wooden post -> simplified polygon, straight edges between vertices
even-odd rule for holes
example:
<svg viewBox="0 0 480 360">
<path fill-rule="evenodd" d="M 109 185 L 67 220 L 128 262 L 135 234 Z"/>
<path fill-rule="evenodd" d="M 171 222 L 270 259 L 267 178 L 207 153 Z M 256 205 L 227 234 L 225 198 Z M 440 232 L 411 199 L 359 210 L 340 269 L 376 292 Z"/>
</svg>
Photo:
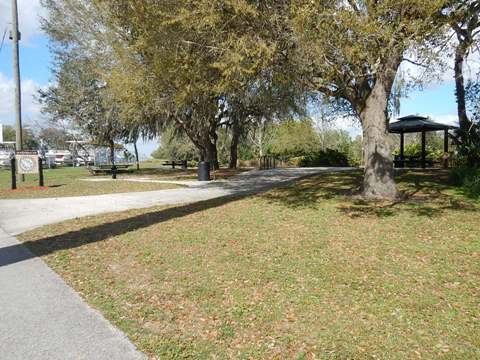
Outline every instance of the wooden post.
<svg viewBox="0 0 480 360">
<path fill-rule="evenodd" d="M 400 159 L 403 160 L 404 160 L 404 132 L 401 132 L 400 143 Z"/>
<path fill-rule="evenodd" d="M 422 142 L 421 146 L 422 150 L 421 157 L 422 168 L 426 168 L 426 134 L 425 130 L 422 130 Z"/>
<path fill-rule="evenodd" d="M 405 165 L 404 160 L 404 132 L 402 131 L 400 135 L 400 157 L 401 163 L 400 161 L 400 166 L 402 169 Z"/>
<path fill-rule="evenodd" d="M 17 189 L 16 178 L 16 161 L 15 157 L 12 157 L 11 162 L 11 189 L 13 190 Z"/>
<path fill-rule="evenodd" d="M 445 129 L 444 132 L 444 152 L 447 153 L 448 153 L 449 149 L 449 143 L 448 138 L 449 134 L 448 129 Z"/>
<path fill-rule="evenodd" d="M 449 148 L 449 134 L 448 129 L 445 129 L 444 132 L 444 163 L 443 165 L 446 170 L 449 166 L 449 160 L 448 156 Z"/>
<path fill-rule="evenodd" d="M 44 180 L 43 165 L 42 158 L 40 157 L 38 158 L 39 164 L 38 163 L 39 169 L 39 185 L 40 187 L 44 187 Z"/>
</svg>

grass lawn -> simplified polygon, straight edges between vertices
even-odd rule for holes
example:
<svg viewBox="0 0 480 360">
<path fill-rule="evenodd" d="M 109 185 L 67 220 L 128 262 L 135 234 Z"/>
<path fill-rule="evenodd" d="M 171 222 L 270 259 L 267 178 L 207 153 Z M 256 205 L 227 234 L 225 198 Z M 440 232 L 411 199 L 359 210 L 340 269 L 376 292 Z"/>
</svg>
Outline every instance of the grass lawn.
<svg viewBox="0 0 480 360">
<path fill-rule="evenodd" d="M 94 307 L 129 336 L 139 349 L 153 358 L 164 359 L 174 358 L 305 359 L 323 358 L 340 359 L 405 359 L 412 358 L 479 359 L 480 353 L 480 204 L 462 197 L 445 184 L 445 173 L 406 173 L 399 178 L 400 186 L 411 195 L 402 203 L 366 202 L 348 196 L 359 184 L 360 174 L 324 175 L 305 179 L 287 187 L 245 198 L 218 199 L 191 205 L 133 211 L 74 220 L 24 233 L 21 238 L 32 252 L 40 256 Z"/>
<path fill-rule="evenodd" d="M 127 192 L 134 192 L 178 188 L 178 185 L 170 184 L 146 183 L 120 181 L 96 182 L 83 181 L 79 179 L 90 178 L 91 176 L 87 169 L 83 167 L 74 168 L 70 167 L 64 167 L 55 169 L 45 169 L 44 176 L 46 189 L 36 189 L 33 187 L 38 187 L 38 175 L 26 175 L 26 181 L 22 182 L 19 175 L 17 178 L 17 190 L 11 192 L 11 174 L 9 170 L 0 170 L 0 199 L 36 198 L 74 196 L 93 195 Z"/>
<path fill-rule="evenodd" d="M 73 167 L 63 167 L 55 169 L 47 169 L 44 171 L 45 181 L 45 185 L 49 188 L 40 190 L 31 188 L 38 186 L 38 175 L 27 175 L 25 184 L 21 182 L 19 176 L 17 179 L 17 191 L 11 191 L 11 177 L 10 170 L 6 169 L 0 169 L 0 199 L 37 198 L 91 195 L 107 194 L 112 193 L 147 191 L 177 188 L 182 186 L 171 184 L 163 184 L 131 182 L 120 181 L 116 182 L 94 182 L 82 181 L 79 179 L 93 178 L 85 167 L 71 168 Z M 140 171 L 133 167 L 129 173 L 119 173 L 118 179 L 128 179 L 134 177 L 139 178 L 145 178 L 155 180 L 197 180 L 197 169 L 191 169 L 183 170 L 179 168 L 173 169 L 169 167 L 162 166 L 162 161 L 154 160 L 141 164 Z M 236 175 L 249 169 L 221 169 L 211 173 L 211 177 L 216 180 L 223 179 Z"/>
</svg>

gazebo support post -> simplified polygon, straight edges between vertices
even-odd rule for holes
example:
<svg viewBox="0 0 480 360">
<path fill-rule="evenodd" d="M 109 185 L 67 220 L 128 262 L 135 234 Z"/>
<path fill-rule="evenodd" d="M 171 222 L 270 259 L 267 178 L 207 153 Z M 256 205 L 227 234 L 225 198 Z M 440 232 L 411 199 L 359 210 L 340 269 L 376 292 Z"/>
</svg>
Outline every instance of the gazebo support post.
<svg viewBox="0 0 480 360">
<path fill-rule="evenodd" d="M 449 133 L 448 129 L 445 129 L 444 132 L 444 163 L 443 165 L 446 170 L 449 166 L 449 160 L 448 156 L 449 148 Z"/>
<path fill-rule="evenodd" d="M 401 163 L 400 167 L 403 168 L 405 164 L 404 161 L 405 160 L 404 153 L 404 132 L 402 131 L 400 135 L 400 161 L 401 159 L 400 165 Z"/>
<path fill-rule="evenodd" d="M 423 169 L 427 168 L 426 167 L 426 131 L 424 130 L 422 130 L 422 134 L 421 149 L 421 163 Z"/>
</svg>

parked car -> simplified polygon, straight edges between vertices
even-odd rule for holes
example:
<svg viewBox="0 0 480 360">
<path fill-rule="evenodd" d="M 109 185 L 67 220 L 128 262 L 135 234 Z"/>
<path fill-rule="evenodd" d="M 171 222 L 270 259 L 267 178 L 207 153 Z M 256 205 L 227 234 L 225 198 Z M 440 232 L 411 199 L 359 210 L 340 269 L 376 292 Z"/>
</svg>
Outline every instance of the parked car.
<svg viewBox="0 0 480 360">
<path fill-rule="evenodd" d="M 10 165 L 10 158 L 11 154 L 15 149 L 15 143 L 11 142 L 2 142 L 4 143 L 0 143 L 0 167 L 9 167 Z"/>
<path fill-rule="evenodd" d="M 47 159 L 48 158 L 52 158 L 52 156 L 55 160 L 54 161 L 57 166 L 72 166 L 73 164 L 73 157 L 70 151 L 68 150 L 49 150 L 46 154 Z"/>
<path fill-rule="evenodd" d="M 10 156 L 9 152 L 3 151 L 0 150 L 0 167 L 6 167 L 10 166 Z"/>
</svg>

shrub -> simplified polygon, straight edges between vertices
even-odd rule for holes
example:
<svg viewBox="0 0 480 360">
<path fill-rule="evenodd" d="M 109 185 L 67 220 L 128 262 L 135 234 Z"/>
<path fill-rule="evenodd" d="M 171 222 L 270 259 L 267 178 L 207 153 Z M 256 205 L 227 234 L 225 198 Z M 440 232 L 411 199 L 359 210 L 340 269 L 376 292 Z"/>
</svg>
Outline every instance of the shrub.
<svg viewBox="0 0 480 360">
<path fill-rule="evenodd" d="M 467 196 L 474 198 L 479 198 L 480 196 L 480 173 L 476 173 L 478 174 L 475 176 L 470 177 L 465 180 L 463 187 L 463 189 Z"/>
<path fill-rule="evenodd" d="M 301 164 L 304 158 L 304 156 L 299 156 L 297 157 L 292 157 L 288 159 L 287 158 L 284 162 L 287 167 L 299 167 L 303 166 Z"/>
<path fill-rule="evenodd" d="M 414 143 L 416 144 L 407 144 L 404 149 L 404 156 L 407 157 L 413 157 L 420 158 L 422 153 L 422 149 L 421 144 Z M 443 151 L 441 150 L 434 150 L 432 147 L 428 146 L 426 148 L 426 158 L 429 159 L 438 159 L 442 157 L 443 155 Z M 394 152 L 395 157 L 400 155 L 400 151 L 401 150 L 397 149 Z"/>
<path fill-rule="evenodd" d="M 329 149 L 312 154 L 307 155 L 302 158 L 299 165 L 301 167 L 331 166 L 334 167 L 345 167 L 349 165 L 348 157 L 343 153 L 336 150 Z"/>
<path fill-rule="evenodd" d="M 474 198 L 480 197 L 480 168 L 469 167 L 463 166 L 452 169 L 449 176 L 451 184 L 460 188 L 468 196 Z"/>
</svg>

